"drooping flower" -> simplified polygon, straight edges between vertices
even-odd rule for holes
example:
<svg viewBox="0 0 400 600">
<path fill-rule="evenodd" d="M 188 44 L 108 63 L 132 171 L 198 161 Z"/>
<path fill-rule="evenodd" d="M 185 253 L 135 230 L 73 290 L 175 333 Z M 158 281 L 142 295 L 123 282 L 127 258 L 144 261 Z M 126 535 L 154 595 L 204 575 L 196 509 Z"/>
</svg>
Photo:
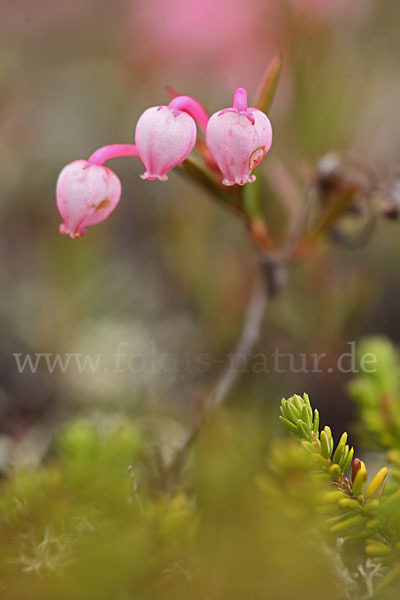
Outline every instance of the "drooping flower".
<svg viewBox="0 0 400 600">
<path fill-rule="evenodd" d="M 76 238 L 85 235 L 87 227 L 97 224 L 105 220 L 117 206 L 121 195 L 121 182 L 115 173 L 106 167 L 94 164 L 84 160 L 77 160 L 64 167 L 58 178 L 56 192 L 58 209 L 63 221 L 59 229 L 60 233 L 68 235 L 72 238 Z"/>
<path fill-rule="evenodd" d="M 156 106 L 148 109 L 142 114 L 137 123 L 135 135 L 135 140 L 139 156 L 147 170 L 140 176 L 144 179 L 166 181 L 170 170 L 183 162 L 194 148 L 196 141 L 196 125 L 194 119 L 187 113 L 168 106 Z"/>
<path fill-rule="evenodd" d="M 261 162 L 271 147 L 272 141 L 272 129 L 268 117 L 258 109 L 247 106 L 247 94 L 244 89 L 240 88 L 235 91 L 233 107 L 216 112 L 209 119 L 206 131 L 206 139 L 208 148 L 224 177 L 222 183 L 229 186 L 236 184 L 242 185 L 255 180 L 255 176 L 250 174 Z"/>
</svg>

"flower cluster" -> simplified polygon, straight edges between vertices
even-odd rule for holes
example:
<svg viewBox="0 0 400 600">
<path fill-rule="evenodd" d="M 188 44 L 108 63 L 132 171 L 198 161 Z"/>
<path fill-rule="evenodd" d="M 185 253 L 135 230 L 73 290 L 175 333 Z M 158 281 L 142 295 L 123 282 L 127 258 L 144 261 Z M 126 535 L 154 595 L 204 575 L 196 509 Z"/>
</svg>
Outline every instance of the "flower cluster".
<svg viewBox="0 0 400 600">
<path fill-rule="evenodd" d="M 116 207 L 121 195 L 121 185 L 117 175 L 103 164 L 110 159 L 125 156 L 139 157 L 145 168 L 142 179 L 166 181 L 170 170 L 184 162 L 196 146 L 197 138 L 197 125 L 205 136 L 208 166 L 218 173 L 224 186 L 243 185 L 256 179 L 252 172 L 269 151 L 272 141 L 272 129 L 269 119 L 261 110 L 247 106 L 247 92 L 240 87 L 234 92 L 233 106 L 216 112 L 211 117 L 198 101 L 188 96 L 177 96 L 168 105 L 156 106 L 147 109 L 138 120 L 135 133 L 135 145 L 111 145 L 100 148 L 87 160 L 77 160 L 66 166 L 59 175 L 57 186 L 57 206 L 63 221 L 59 232 L 74 238 L 84 235 L 87 227 L 104 221 Z"/>
</svg>

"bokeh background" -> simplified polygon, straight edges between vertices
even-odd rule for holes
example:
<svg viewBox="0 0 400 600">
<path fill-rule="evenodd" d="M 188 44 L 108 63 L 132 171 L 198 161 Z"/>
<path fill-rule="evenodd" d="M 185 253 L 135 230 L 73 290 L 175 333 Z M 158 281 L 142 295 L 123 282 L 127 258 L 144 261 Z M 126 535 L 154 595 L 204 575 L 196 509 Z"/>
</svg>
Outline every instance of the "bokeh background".
<svg viewBox="0 0 400 600">
<path fill-rule="evenodd" d="M 274 145 L 263 166 L 266 177 L 280 169 L 289 174 L 301 199 L 320 158 L 332 151 L 354 151 L 369 161 L 384 180 L 392 176 L 400 154 L 399 4 L 396 0 L 147 0 L 69 0 L 0 0 L 0 431 L 0 469 L 14 461 L 39 461 L 60 424 L 78 414 L 133 417 L 156 439 L 177 440 L 192 420 L 202 399 L 208 394 L 237 338 L 256 271 L 254 249 L 238 220 L 218 207 L 205 193 L 173 171 L 167 184 L 141 181 L 139 160 L 118 159 L 109 166 L 120 176 L 124 190 L 119 207 L 107 222 L 88 230 L 86 238 L 71 240 L 59 235 L 54 186 L 60 169 L 69 161 L 88 157 L 97 147 L 111 143 L 132 143 L 136 120 L 148 106 L 168 102 L 167 85 L 198 98 L 211 112 L 230 105 L 234 87 L 244 86 L 253 98 L 268 61 L 279 51 L 283 57 L 283 73 L 270 115 L 274 130 Z M 382 221 L 365 247 L 350 251 L 334 244 L 324 243 L 308 262 L 292 271 L 286 292 L 271 305 L 257 350 L 270 357 L 275 349 L 296 354 L 326 352 L 332 361 L 366 333 L 384 333 L 399 342 L 399 223 Z M 245 373 L 232 395 L 232 405 L 260 414 L 267 421 L 277 414 L 280 396 L 308 390 L 324 421 L 347 427 L 353 416 L 345 391 L 347 374 L 334 373 Z M 55 368 L 52 374 L 42 361 L 36 373 L 19 373 L 13 353 L 102 354 L 101 367 L 97 371 Z M 282 213 L 279 191 L 273 183 L 266 201 L 272 216 Z M 116 374 L 113 355 L 121 343 L 123 354 L 135 355 L 133 373 L 123 361 Z M 193 367 L 199 354 L 206 354 L 211 364 L 203 373 Z M 153 360 L 167 356 L 168 368 L 158 368 Z"/>
</svg>

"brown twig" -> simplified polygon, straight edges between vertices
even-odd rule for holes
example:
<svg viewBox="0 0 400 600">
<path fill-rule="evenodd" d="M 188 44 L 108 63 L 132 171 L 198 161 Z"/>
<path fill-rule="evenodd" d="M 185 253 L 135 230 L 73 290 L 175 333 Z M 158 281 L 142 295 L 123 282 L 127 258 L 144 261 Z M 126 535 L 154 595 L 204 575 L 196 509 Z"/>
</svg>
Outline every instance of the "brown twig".
<svg viewBox="0 0 400 600">
<path fill-rule="evenodd" d="M 282 288 L 282 273 L 285 267 L 276 260 L 272 260 L 264 254 L 260 258 L 260 275 L 255 283 L 247 308 L 241 333 L 234 350 L 230 356 L 229 361 L 212 391 L 201 407 L 196 421 L 179 448 L 166 468 L 165 479 L 167 491 L 171 492 L 178 478 L 189 450 L 205 423 L 214 415 L 227 399 L 241 372 L 240 368 L 244 361 L 248 360 L 260 336 L 262 325 L 269 299 Z"/>
<path fill-rule="evenodd" d="M 255 283 L 245 316 L 243 328 L 235 349 L 231 356 L 227 366 L 213 390 L 209 398 L 205 407 L 205 411 L 207 415 L 214 414 L 223 403 L 237 380 L 239 373 L 239 368 L 242 363 L 243 358 L 248 358 L 252 351 L 260 335 L 261 327 L 268 300 L 268 285 L 264 278 L 260 277 Z"/>
</svg>

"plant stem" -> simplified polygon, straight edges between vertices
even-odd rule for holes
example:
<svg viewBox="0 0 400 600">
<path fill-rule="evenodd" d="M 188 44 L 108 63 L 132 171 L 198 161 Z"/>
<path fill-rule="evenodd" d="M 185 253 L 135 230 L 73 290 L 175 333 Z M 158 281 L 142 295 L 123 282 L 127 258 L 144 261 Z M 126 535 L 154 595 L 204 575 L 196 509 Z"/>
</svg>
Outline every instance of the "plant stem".
<svg viewBox="0 0 400 600">
<path fill-rule="evenodd" d="M 115 144 L 102 147 L 97 150 L 89 157 L 88 161 L 90 164 L 102 166 L 106 161 L 116 158 L 123 157 L 137 157 L 138 153 L 136 145 L 122 144 Z"/>
<path fill-rule="evenodd" d="M 268 278 L 263 276 L 262 270 L 255 284 L 248 304 L 241 333 L 237 343 L 224 370 L 209 396 L 203 404 L 196 421 L 179 448 L 166 468 L 165 479 L 167 490 L 171 493 L 178 478 L 189 449 L 206 422 L 210 419 L 225 402 L 240 375 L 240 365 L 250 357 L 254 347 L 259 338 L 263 321 L 270 296 Z"/>
<path fill-rule="evenodd" d="M 168 108 L 187 112 L 198 124 L 205 133 L 207 124 L 209 117 L 208 113 L 204 107 L 196 100 L 188 96 L 178 96 L 173 98 L 168 105 Z"/>
</svg>

